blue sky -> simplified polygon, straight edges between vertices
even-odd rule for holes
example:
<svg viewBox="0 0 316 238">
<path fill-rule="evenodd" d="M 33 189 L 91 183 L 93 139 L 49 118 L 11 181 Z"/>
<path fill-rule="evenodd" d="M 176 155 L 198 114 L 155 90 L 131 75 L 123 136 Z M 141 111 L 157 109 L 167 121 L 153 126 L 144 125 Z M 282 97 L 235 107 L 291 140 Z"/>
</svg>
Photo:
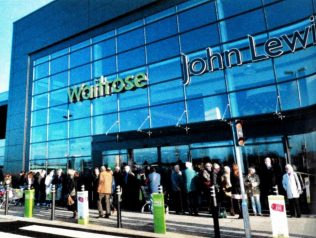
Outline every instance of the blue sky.
<svg viewBox="0 0 316 238">
<path fill-rule="evenodd" d="M 0 92 L 8 91 L 9 85 L 10 64 L 11 54 L 12 36 L 13 26 L 13 22 L 38 9 L 43 6 L 53 1 L 54 0 L 0 0 L 0 8 L 1 12 L 0 17 Z"/>
</svg>

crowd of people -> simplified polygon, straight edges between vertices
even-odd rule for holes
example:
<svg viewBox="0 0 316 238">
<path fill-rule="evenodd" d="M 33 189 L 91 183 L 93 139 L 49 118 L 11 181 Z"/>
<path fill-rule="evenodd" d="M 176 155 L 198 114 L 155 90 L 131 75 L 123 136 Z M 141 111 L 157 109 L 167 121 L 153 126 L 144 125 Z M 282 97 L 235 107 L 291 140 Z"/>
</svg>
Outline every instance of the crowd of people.
<svg viewBox="0 0 316 238">
<path fill-rule="evenodd" d="M 52 170 L 48 173 L 43 169 L 39 171 L 21 172 L 18 181 L 8 181 L 12 176 L 6 175 L 4 179 L 6 184 L 13 182 L 12 186 L 28 189 L 35 189 L 35 206 L 50 206 L 52 186 L 55 185 L 56 191 L 56 203 L 60 206 L 67 206 L 69 210 L 73 211 L 73 216 L 76 217 L 76 193 L 84 185 L 89 194 L 89 206 L 98 209 L 100 217 L 109 218 L 117 203 L 115 194 L 118 184 L 122 191 L 122 209 L 138 211 L 146 201 L 151 198 L 151 194 L 158 192 L 158 186 L 162 185 L 167 205 L 178 214 L 199 215 L 199 211 L 204 210 L 213 211 L 213 200 L 211 196 L 211 188 L 214 189 L 217 201 L 217 206 L 223 210 L 242 218 L 241 202 L 242 198 L 240 184 L 239 169 L 237 164 L 223 166 L 217 163 L 206 162 L 195 166 L 190 162 L 174 164 L 167 168 L 151 166 L 133 167 L 125 164 L 122 168 L 118 166 L 112 171 L 108 166 L 102 166 L 93 170 L 80 173 L 69 168 L 65 173 L 62 169 Z M 261 173 L 257 173 L 255 167 L 249 167 L 248 172 L 242 179 L 252 210 L 252 214 L 261 216 L 264 209 L 268 210 L 268 196 L 280 192 L 286 194 L 289 204 L 291 216 L 301 217 L 300 205 L 298 199 L 302 191 L 302 183 L 290 164 L 285 166 L 286 171 L 283 175 L 279 166 L 271 163 L 271 159 L 267 156 L 264 166 L 258 169 Z"/>
</svg>

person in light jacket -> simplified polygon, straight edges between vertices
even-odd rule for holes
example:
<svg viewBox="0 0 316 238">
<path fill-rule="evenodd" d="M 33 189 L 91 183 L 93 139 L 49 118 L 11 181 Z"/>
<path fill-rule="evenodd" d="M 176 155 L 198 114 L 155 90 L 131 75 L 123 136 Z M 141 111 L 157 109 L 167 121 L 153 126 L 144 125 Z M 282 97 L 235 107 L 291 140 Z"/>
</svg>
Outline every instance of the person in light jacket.
<svg viewBox="0 0 316 238">
<path fill-rule="evenodd" d="M 285 167 L 286 172 L 283 176 L 282 183 L 283 187 L 286 192 L 289 202 L 291 217 L 301 217 L 301 213 L 299 201 L 300 193 L 301 195 L 302 190 L 297 174 L 294 172 L 293 167 L 289 164 L 288 163 Z"/>
<path fill-rule="evenodd" d="M 111 211 L 110 197 L 112 193 L 112 190 L 113 174 L 110 168 L 106 169 L 105 166 L 102 166 L 101 168 L 101 172 L 99 175 L 99 180 L 98 187 L 97 191 L 99 195 L 98 204 L 99 217 L 102 217 L 109 218 Z M 103 198 L 105 198 L 106 212 L 105 216 L 104 213 L 102 203 Z"/>
</svg>

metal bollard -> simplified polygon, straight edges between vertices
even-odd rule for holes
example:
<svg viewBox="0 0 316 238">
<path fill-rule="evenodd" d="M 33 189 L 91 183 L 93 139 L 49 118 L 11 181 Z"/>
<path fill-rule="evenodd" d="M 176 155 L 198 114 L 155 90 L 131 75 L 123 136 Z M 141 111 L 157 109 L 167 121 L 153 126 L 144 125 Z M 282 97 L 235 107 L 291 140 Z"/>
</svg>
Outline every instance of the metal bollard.
<svg viewBox="0 0 316 238">
<path fill-rule="evenodd" d="M 56 186 L 54 185 L 52 185 L 51 196 L 52 201 L 50 202 L 52 202 L 51 207 L 51 220 L 55 220 L 55 208 L 56 192 Z"/>
<path fill-rule="evenodd" d="M 81 185 L 81 191 L 85 191 L 85 185 Z"/>
<path fill-rule="evenodd" d="M 158 193 L 161 194 L 163 193 L 163 189 L 162 185 L 159 185 L 158 188 Z"/>
<path fill-rule="evenodd" d="M 212 213 L 214 229 L 214 233 L 216 238 L 220 238 L 222 236 L 220 236 L 219 219 L 218 215 L 219 211 L 219 207 L 218 209 L 216 194 L 215 187 L 213 184 L 210 189 L 213 204 Z"/>
<path fill-rule="evenodd" d="M 5 215 L 8 215 L 9 201 L 9 188 L 10 188 L 9 184 L 6 184 L 6 188 L 5 199 Z"/>
<path fill-rule="evenodd" d="M 278 189 L 278 185 L 274 185 L 276 186 L 273 186 L 273 191 L 274 195 L 279 195 Z"/>
<path fill-rule="evenodd" d="M 117 203 L 117 228 L 122 228 L 122 224 L 121 209 L 120 205 L 121 201 L 121 197 L 122 193 L 121 188 L 119 185 L 116 187 Z"/>
</svg>

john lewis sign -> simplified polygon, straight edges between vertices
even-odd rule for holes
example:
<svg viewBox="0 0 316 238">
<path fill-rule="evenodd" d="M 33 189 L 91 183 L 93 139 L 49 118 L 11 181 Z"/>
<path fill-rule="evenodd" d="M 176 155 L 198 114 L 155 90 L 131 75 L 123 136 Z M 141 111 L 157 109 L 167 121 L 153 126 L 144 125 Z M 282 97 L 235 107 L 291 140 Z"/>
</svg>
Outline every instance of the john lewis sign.
<svg viewBox="0 0 316 238">
<path fill-rule="evenodd" d="M 249 52 L 251 56 L 251 62 L 254 62 L 282 56 L 284 53 L 284 47 L 287 46 L 294 53 L 300 46 L 304 49 L 310 44 L 314 46 L 316 43 L 316 32 L 315 17 L 311 16 L 309 20 L 311 24 L 301 31 L 295 31 L 290 34 L 285 34 L 278 37 L 274 37 L 269 39 L 264 43 L 263 48 L 264 54 L 258 54 L 257 46 L 254 36 L 248 35 Z M 199 75 L 216 70 L 223 70 L 232 67 L 234 61 L 236 65 L 243 65 L 243 56 L 240 50 L 235 48 L 228 50 L 223 53 L 213 52 L 212 48 L 208 47 L 206 50 L 206 58 L 196 58 L 190 61 L 187 55 L 182 54 L 181 58 L 183 74 L 183 83 L 187 86 L 190 82 L 190 76 Z M 218 67 L 215 69 L 215 62 Z"/>
</svg>

